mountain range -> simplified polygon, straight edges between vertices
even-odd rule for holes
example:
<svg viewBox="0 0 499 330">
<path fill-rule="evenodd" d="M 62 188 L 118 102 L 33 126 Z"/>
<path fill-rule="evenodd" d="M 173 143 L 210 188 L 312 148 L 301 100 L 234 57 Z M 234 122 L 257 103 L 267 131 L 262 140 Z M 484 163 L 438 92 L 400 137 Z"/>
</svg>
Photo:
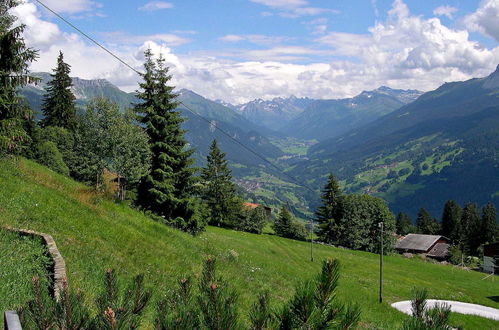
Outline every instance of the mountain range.
<svg viewBox="0 0 499 330">
<path fill-rule="evenodd" d="M 311 147 L 307 154 L 308 160 L 297 164 L 291 172 L 307 181 L 320 183 L 329 171 L 338 174 L 348 192 L 364 192 L 380 196 L 388 200 L 393 211 L 405 211 L 415 215 L 420 207 L 425 207 L 435 216 L 440 216 L 444 202 L 451 198 L 461 204 L 471 201 L 483 205 L 490 200 L 499 206 L 499 65 L 495 72 L 486 77 L 460 82 L 446 83 L 435 90 L 421 95 L 417 100 L 402 107 L 363 126 L 336 137 L 324 140 Z"/>
<path fill-rule="evenodd" d="M 186 120 L 183 128 L 187 130 L 186 138 L 194 149 L 197 165 L 202 167 L 212 139 L 216 138 L 227 156 L 235 179 L 249 199 L 276 207 L 287 202 L 296 214 L 303 218 L 310 216 L 318 201 L 318 195 L 328 173 L 333 172 L 338 176 L 346 192 L 373 194 L 385 198 L 393 211 L 405 211 L 414 216 L 420 207 L 425 207 L 435 216 L 439 216 L 445 199 L 454 199 L 462 204 L 470 200 L 482 204 L 492 200 L 499 206 L 499 137 L 499 69 L 487 77 L 445 84 L 433 91 L 426 93 L 414 90 L 400 90 L 382 87 L 372 91 L 365 91 L 352 98 L 332 100 L 318 100 L 294 97 L 257 100 L 240 105 L 232 105 L 209 100 L 194 92 L 185 89 L 178 92 L 179 108 Z M 105 80 L 88 80 L 73 78 L 73 90 L 80 108 L 94 96 L 105 96 L 125 108 L 137 101 L 133 93 L 125 93 Z M 50 77 L 48 73 L 36 73 L 43 80 L 38 86 L 26 86 L 21 92 L 39 116 L 45 86 Z M 284 170 L 285 174 L 277 171 L 265 161 L 254 155 L 253 151 Z M 289 175 L 315 189 L 314 193 L 296 184 Z M 252 150 L 242 148 L 241 143 Z"/>
</svg>

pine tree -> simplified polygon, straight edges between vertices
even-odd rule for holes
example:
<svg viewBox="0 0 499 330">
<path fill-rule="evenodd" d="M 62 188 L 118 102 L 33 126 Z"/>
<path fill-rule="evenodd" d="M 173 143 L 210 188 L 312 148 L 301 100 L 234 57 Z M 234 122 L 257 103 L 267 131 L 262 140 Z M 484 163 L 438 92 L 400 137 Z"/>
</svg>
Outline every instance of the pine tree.
<svg viewBox="0 0 499 330">
<path fill-rule="evenodd" d="M 282 206 L 277 218 L 274 223 L 273 225 L 273 229 L 276 234 L 277 235 L 283 237 L 289 238 L 292 224 L 292 217 L 290 212 L 289 212 L 285 206 Z"/>
<path fill-rule="evenodd" d="M 196 169 L 192 168 L 193 161 L 191 157 L 193 150 L 187 149 L 187 143 L 184 137 L 185 131 L 180 127 L 184 120 L 176 109 L 178 104 L 175 100 L 177 96 L 173 91 L 174 87 L 168 85 L 171 77 L 162 57 L 154 61 L 151 49 L 145 52 L 146 61 L 144 65 L 146 71 L 142 76 L 144 81 L 139 84 L 141 90 L 137 92 L 137 97 L 143 101 L 135 106 L 135 110 L 149 137 L 149 142 L 152 155 L 150 172 L 142 180 L 138 190 L 138 202 L 142 207 L 168 219 L 174 224 L 178 222 L 183 223 L 193 218 L 195 208 L 190 198 L 193 188 L 194 179 L 193 175 Z"/>
<path fill-rule="evenodd" d="M 323 190 L 321 197 L 321 201 L 322 205 L 317 209 L 316 214 L 318 225 L 317 236 L 318 234 L 320 240 L 325 242 L 332 243 L 334 240 L 333 233 L 333 229 L 339 213 L 340 200 L 342 195 L 341 189 L 333 173 L 330 173 L 328 180 Z"/>
<path fill-rule="evenodd" d="M 210 151 L 207 157 L 207 167 L 202 169 L 201 177 L 203 186 L 202 193 L 202 198 L 207 205 L 210 212 L 210 224 L 217 225 L 232 226 L 235 222 L 241 208 L 241 204 L 240 200 L 236 198 L 236 188 L 232 180 L 231 172 L 224 154 L 219 148 L 216 140 L 213 140 L 210 147 Z"/>
<path fill-rule="evenodd" d="M 293 220 L 293 216 L 284 205 L 280 211 L 276 220 L 273 225 L 273 229 L 276 235 L 287 238 L 298 240 L 305 240 L 307 233 L 305 226 L 301 223 Z"/>
<path fill-rule="evenodd" d="M 69 75 L 71 66 L 64 62 L 63 57 L 63 53 L 60 51 L 57 61 L 57 66 L 51 75 L 52 79 L 48 84 L 47 91 L 45 95 L 42 110 L 44 114 L 44 118 L 41 123 L 43 127 L 53 126 L 62 127 L 70 130 L 74 130 L 76 123 L 76 118 L 75 97 L 70 89 L 72 85 L 72 81 Z"/>
<path fill-rule="evenodd" d="M 489 202 L 482 210 L 481 232 L 482 234 L 481 243 L 485 244 L 488 243 L 493 243 L 497 241 L 499 237 L 498 233 L 497 218 L 495 205 Z"/>
<path fill-rule="evenodd" d="M 459 238 L 459 224 L 461 216 L 462 210 L 460 206 L 456 202 L 452 200 L 448 200 L 445 204 L 442 216 L 442 235 L 452 240 L 450 241 L 456 243 Z"/>
<path fill-rule="evenodd" d="M 410 233 L 415 231 L 415 227 L 412 222 L 412 221 L 408 215 L 404 213 L 400 212 L 397 216 L 396 221 L 396 230 L 397 234 L 402 235 L 406 235 Z"/>
<path fill-rule="evenodd" d="M 467 253 L 471 255 L 475 255 L 479 246 L 481 242 L 481 224 L 479 212 L 477 205 L 473 203 L 467 203 L 463 210 L 460 223 L 461 223 L 460 229 L 461 235 L 461 242 L 462 250 Z"/>
<path fill-rule="evenodd" d="M 425 208 L 421 208 L 417 215 L 416 224 L 417 229 L 420 234 L 425 234 L 432 235 L 437 233 L 439 228 L 435 228 L 435 221 L 430 215 Z M 438 226 L 438 221 L 437 224 Z"/>
<path fill-rule="evenodd" d="M 21 24 L 13 27 L 16 18 L 9 14 L 8 10 L 20 4 L 18 0 L 6 0 L 0 2 L 0 155 L 7 153 L 19 153 L 26 142 L 30 140 L 25 128 L 25 121 L 31 117 L 31 111 L 22 103 L 17 89 L 29 83 L 36 82 L 36 78 L 28 74 L 28 69 L 29 63 L 35 60 L 37 56 L 37 51 L 27 47 L 22 36 L 25 26 Z"/>
</svg>

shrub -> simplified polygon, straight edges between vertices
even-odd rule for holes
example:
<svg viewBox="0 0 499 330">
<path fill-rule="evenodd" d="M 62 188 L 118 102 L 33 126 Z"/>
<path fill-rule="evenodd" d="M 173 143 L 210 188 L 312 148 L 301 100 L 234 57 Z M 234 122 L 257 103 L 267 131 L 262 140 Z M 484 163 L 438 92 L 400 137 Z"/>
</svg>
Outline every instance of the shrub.
<svg viewBox="0 0 499 330">
<path fill-rule="evenodd" d="M 41 285 L 38 277 L 33 278 L 33 291 L 34 299 L 28 302 L 20 311 L 21 323 L 25 329 L 59 329 L 63 330 L 72 329 L 133 329 L 137 328 L 141 320 L 143 312 L 151 296 L 151 291 L 144 289 L 143 275 L 136 276 L 124 292 L 120 292 L 116 275 L 113 270 L 108 270 L 105 276 L 104 287 L 96 301 L 97 311 L 95 318 L 91 318 L 89 311 L 84 304 L 84 299 L 81 294 L 70 291 L 65 282 L 58 301 L 51 298 L 47 288 Z"/>
<path fill-rule="evenodd" d="M 239 216 L 239 220 L 236 225 L 235 229 L 242 231 L 259 234 L 261 234 L 268 220 L 267 215 L 265 209 L 261 206 L 256 207 L 258 208 L 250 209 L 246 208 L 242 208 Z"/>
<path fill-rule="evenodd" d="M 443 304 L 437 304 L 432 308 L 427 308 L 427 291 L 424 289 L 415 289 L 413 291 L 413 298 L 411 302 L 412 310 L 412 317 L 403 323 L 402 330 L 447 330 L 454 329 L 448 324 L 450 315 L 450 306 Z"/>
<path fill-rule="evenodd" d="M 307 232 L 303 224 L 300 223 L 293 220 L 290 212 L 284 207 L 282 207 L 278 216 L 273 225 L 273 228 L 276 234 L 276 235 L 287 238 L 299 240 L 303 240 L 307 237 Z"/>
<path fill-rule="evenodd" d="M 69 175 L 69 169 L 63 160 L 63 158 L 55 143 L 50 141 L 47 141 L 42 143 L 38 146 L 37 155 L 38 162 L 48 167 L 56 172 L 66 175 Z"/>
</svg>

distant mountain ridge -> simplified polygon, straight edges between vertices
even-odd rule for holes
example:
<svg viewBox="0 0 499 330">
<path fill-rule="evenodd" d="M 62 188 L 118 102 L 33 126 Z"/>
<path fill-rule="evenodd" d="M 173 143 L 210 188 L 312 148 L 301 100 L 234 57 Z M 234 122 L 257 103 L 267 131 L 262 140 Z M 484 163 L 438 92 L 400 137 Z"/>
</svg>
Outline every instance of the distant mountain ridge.
<svg viewBox="0 0 499 330">
<path fill-rule="evenodd" d="M 446 83 L 435 90 L 422 95 L 416 100 L 363 126 L 348 131 L 338 136 L 321 141 L 309 149 L 307 161 L 296 164 L 291 173 L 319 186 L 327 172 L 335 172 L 344 183 L 347 191 L 373 194 L 384 198 L 389 201 L 392 210 L 409 212 L 414 216 L 420 207 L 426 207 L 433 216 L 440 216 L 442 207 L 447 199 L 453 199 L 462 204 L 472 201 L 482 205 L 490 200 L 499 206 L 499 129 L 499 65 L 495 72 L 484 78 L 476 78 L 461 82 Z"/>
<path fill-rule="evenodd" d="M 365 91 L 352 98 L 324 100 L 316 100 L 309 105 L 304 111 L 286 124 L 280 131 L 285 134 L 302 139 L 313 139 L 322 140 L 340 135 L 352 129 L 359 127 L 393 111 L 415 100 L 424 93 L 416 90 L 405 90 L 393 89 L 384 86 L 372 91 Z"/>
<path fill-rule="evenodd" d="M 239 105 L 231 105 L 230 107 L 252 122 L 268 128 L 277 131 L 293 118 L 305 110 L 314 100 L 309 98 L 298 98 L 294 96 L 291 96 L 286 98 L 278 97 L 271 100 L 266 100 L 258 99 Z"/>
</svg>

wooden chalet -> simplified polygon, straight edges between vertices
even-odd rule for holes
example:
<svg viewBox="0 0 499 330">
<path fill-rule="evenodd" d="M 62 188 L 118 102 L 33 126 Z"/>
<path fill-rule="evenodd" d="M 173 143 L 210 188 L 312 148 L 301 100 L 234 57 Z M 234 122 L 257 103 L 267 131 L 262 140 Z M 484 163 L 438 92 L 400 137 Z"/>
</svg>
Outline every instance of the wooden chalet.
<svg viewBox="0 0 499 330">
<path fill-rule="evenodd" d="M 497 271 L 497 267 L 499 267 L 499 265 L 495 265 L 494 260 L 495 257 L 499 256 L 499 242 L 494 242 L 496 243 L 488 244 L 484 245 L 484 254 L 483 267 L 483 271 L 489 273 L 496 273 Z"/>
<path fill-rule="evenodd" d="M 419 254 L 423 255 L 440 260 L 443 260 L 447 258 L 448 254 L 449 243 L 450 243 L 449 239 L 443 236 L 437 235 L 409 234 L 397 241 L 395 248 L 399 253 L 408 253 Z"/>
</svg>

